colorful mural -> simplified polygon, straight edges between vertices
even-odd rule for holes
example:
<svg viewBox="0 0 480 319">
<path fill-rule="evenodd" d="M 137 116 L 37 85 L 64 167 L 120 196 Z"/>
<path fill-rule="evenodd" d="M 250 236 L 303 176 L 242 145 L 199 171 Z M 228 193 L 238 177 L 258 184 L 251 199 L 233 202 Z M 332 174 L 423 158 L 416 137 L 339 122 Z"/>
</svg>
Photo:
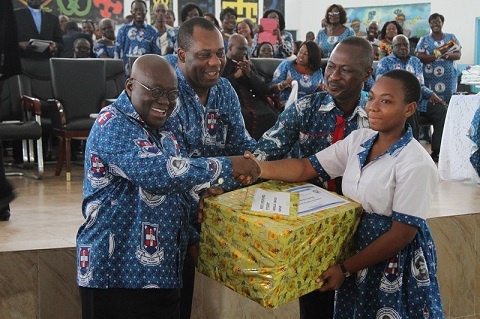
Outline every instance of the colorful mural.
<svg viewBox="0 0 480 319">
<path fill-rule="evenodd" d="M 431 7 L 430 3 L 421 3 L 419 4 L 396 5 L 388 6 L 367 7 L 345 8 L 348 17 L 347 26 L 354 28 L 359 25 L 359 31 L 364 33 L 368 25 L 372 21 L 377 21 L 381 29 L 385 23 L 392 20 L 396 20 L 404 28 L 404 34 L 408 37 L 420 37 L 429 34 L 430 30 L 428 22 L 428 18 L 431 13 Z"/>
</svg>

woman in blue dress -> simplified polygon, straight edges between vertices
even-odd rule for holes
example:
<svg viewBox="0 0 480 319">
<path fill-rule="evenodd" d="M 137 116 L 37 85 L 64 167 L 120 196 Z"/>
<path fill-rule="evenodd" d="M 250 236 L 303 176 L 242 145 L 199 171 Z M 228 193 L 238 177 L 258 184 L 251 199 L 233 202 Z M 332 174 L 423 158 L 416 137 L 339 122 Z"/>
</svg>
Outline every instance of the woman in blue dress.
<svg viewBox="0 0 480 319">
<path fill-rule="evenodd" d="M 345 38 L 356 35 L 353 29 L 343 25 L 347 22 L 346 12 L 342 5 L 334 4 L 327 8 L 325 18 L 328 25 L 320 30 L 317 35 L 316 39 L 317 43 L 321 48 L 323 52 L 323 57 L 328 58 L 336 44 Z"/>
<path fill-rule="evenodd" d="M 437 276 L 437 262 L 435 246 L 425 217 L 431 207 L 432 198 L 437 190 L 439 179 L 437 169 L 429 154 L 412 136 L 411 128 L 405 122 L 415 111 L 421 92 L 419 82 L 413 74 L 404 70 L 392 70 L 377 80 L 370 91 L 366 107 L 370 128 L 359 129 L 327 148 L 307 158 L 260 162 L 261 178 L 297 182 L 319 177 L 323 180 L 343 176 L 342 189 L 344 195 L 361 204 L 364 210 L 355 238 L 354 244 L 356 253 L 328 269 L 316 280 L 319 285 L 323 283 L 320 291 L 338 289 L 335 310 L 335 318 L 342 319 L 384 318 L 395 319 L 407 318 L 411 319 L 444 318 Z M 244 157 L 254 157 L 247 153 Z"/>
<path fill-rule="evenodd" d="M 442 32 L 444 21 L 444 16 L 435 12 L 429 18 L 429 24 L 432 32 L 427 36 L 421 37 L 417 45 L 415 54 L 421 60 L 424 65 L 424 77 L 425 85 L 435 92 L 441 98 L 448 103 L 452 95 L 456 90 L 457 86 L 458 72 L 455 61 L 461 59 L 461 47 L 459 42 L 455 35 Z"/>
<path fill-rule="evenodd" d="M 278 95 L 284 106 L 288 99 L 292 90 L 291 86 L 294 79 L 298 82 L 298 93 L 297 98 L 299 98 L 312 93 L 317 90 L 325 90 L 323 82 L 324 79 L 321 67 L 321 61 L 322 55 L 321 50 L 315 42 L 311 41 L 305 41 L 300 46 L 299 51 L 295 60 L 286 60 L 280 63 L 274 73 L 270 90 L 273 93 Z"/>
</svg>

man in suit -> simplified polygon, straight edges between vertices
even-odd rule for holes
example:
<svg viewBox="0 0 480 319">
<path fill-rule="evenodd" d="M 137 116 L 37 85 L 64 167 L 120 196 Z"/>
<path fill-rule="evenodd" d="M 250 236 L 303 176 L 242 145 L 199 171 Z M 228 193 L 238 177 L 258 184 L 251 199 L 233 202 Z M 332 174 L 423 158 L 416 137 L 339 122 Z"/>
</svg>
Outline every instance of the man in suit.
<svg viewBox="0 0 480 319">
<path fill-rule="evenodd" d="M 27 0 L 27 7 L 15 10 L 15 14 L 16 20 L 22 22 L 17 24 L 17 29 L 20 52 L 20 57 L 37 58 L 49 58 L 53 56 L 58 56 L 63 47 L 62 34 L 58 17 L 42 10 L 41 6 L 45 0 Z M 35 52 L 36 47 L 28 44 L 30 39 L 38 39 L 52 41 L 52 42 L 43 52 Z"/>
<path fill-rule="evenodd" d="M 274 125 L 280 112 L 265 102 L 268 94 L 268 86 L 260 76 L 247 58 L 247 52 L 248 44 L 246 38 L 240 34 L 232 34 L 228 40 L 228 44 L 226 56 L 226 64 L 222 76 L 229 80 L 236 92 L 240 100 L 241 110 L 247 131 L 257 140 L 270 128 Z"/>
</svg>

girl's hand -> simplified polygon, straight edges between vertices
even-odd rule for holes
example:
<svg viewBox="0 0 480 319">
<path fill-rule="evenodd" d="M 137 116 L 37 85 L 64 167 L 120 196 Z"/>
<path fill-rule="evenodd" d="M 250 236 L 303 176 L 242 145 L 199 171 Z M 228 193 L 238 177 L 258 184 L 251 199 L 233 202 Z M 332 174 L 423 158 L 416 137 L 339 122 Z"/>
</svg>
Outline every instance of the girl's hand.
<svg viewBox="0 0 480 319">
<path fill-rule="evenodd" d="M 345 279 L 345 277 L 339 265 L 338 264 L 333 266 L 332 266 L 325 271 L 318 279 L 317 277 L 316 283 L 321 283 L 322 281 L 324 282 L 323 286 L 319 289 L 317 289 L 321 292 L 332 290 L 337 290 L 343 283 Z"/>
</svg>

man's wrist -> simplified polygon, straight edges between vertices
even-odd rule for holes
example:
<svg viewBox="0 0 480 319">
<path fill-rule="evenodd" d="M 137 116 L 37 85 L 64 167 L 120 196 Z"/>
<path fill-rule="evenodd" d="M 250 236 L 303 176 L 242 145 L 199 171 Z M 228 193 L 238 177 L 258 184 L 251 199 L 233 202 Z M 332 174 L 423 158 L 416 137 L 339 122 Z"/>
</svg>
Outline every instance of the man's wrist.
<svg viewBox="0 0 480 319">
<path fill-rule="evenodd" d="M 345 266 L 344 263 L 340 263 L 339 265 L 342 272 L 345 278 L 347 278 L 351 276 L 351 272 L 348 271 Z"/>
</svg>

